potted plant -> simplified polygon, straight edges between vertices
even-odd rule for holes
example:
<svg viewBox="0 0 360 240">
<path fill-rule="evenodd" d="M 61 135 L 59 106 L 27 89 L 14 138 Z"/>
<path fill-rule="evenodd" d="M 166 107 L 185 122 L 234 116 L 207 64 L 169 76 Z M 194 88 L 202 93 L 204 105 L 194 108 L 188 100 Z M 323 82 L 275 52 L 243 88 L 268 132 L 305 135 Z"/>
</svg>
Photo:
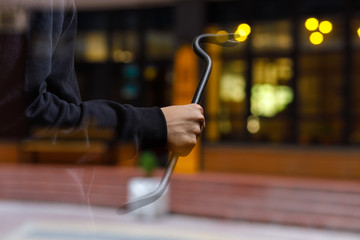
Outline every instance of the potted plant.
<svg viewBox="0 0 360 240">
<path fill-rule="evenodd" d="M 158 167 L 158 160 L 156 154 L 150 151 L 145 151 L 140 154 L 139 159 L 139 165 L 144 173 L 144 177 L 135 177 L 130 179 L 128 183 L 128 201 L 141 197 L 155 190 L 159 184 L 161 179 L 154 176 L 154 172 Z M 161 198 L 150 204 L 134 211 L 133 213 L 135 216 L 147 219 L 153 219 L 157 217 L 161 217 L 168 212 L 169 204 L 169 198 L 168 191 L 166 191 Z"/>
</svg>

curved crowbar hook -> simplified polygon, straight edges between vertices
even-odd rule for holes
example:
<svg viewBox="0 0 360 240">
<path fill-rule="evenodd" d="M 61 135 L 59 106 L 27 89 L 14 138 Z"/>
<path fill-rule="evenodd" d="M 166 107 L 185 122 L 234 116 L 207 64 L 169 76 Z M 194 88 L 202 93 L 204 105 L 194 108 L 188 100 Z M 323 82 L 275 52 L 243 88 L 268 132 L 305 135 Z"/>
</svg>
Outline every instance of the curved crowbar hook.
<svg viewBox="0 0 360 240">
<path fill-rule="evenodd" d="M 228 34 L 203 34 L 196 37 L 193 42 L 193 49 L 197 56 L 201 58 L 205 63 L 205 67 L 199 82 L 191 103 L 199 104 L 211 72 L 212 66 L 212 61 L 210 57 L 200 46 L 201 43 L 211 43 L 226 47 L 230 47 L 235 46 L 240 43 L 235 40 L 235 33 L 230 33 Z M 170 179 L 179 157 L 179 155 L 175 153 L 171 153 L 168 165 L 161 179 L 159 186 L 152 192 L 142 197 L 135 199 L 124 204 L 119 207 L 117 211 L 120 215 L 125 207 L 125 214 L 147 205 L 155 201 L 161 197 L 166 190 L 169 183 Z M 218 41 L 222 39 L 225 39 L 225 41 Z"/>
</svg>

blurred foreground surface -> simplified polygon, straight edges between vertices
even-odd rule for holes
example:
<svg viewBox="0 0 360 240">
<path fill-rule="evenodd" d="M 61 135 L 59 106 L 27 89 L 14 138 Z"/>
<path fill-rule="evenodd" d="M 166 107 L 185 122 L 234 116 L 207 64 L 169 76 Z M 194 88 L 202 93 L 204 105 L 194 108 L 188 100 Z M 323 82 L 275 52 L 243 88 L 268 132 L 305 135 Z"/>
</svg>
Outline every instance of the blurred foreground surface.
<svg viewBox="0 0 360 240">
<path fill-rule="evenodd" d="M 110 240 L 115 239 L 130 240 L 151 239 L 164 240 L 199 240 L 231 239 L 244 240 L 316 240 L 320 239 L 335 240 L 351 240 L 360 239 L 360 233 L 356 233 L 319 229 L 285 226 L 270 224 L 253 223 L 241 221 L 234 221 L 169 214 L 163 217 L 151 220 L 137 218 L 134 214 L 118 215 L 115 208 L 107 207 L 98 207 L 76 204 L 62 204 L 16 201 L 0 201 L 0 239 L 9 240 L 40 240 L 44 239 L 49 240 L 86 240 Z"/>
<path fill-rule="evenodd" d="M 171 181 L 170 190 L 170 213 L 212 218 L 278 224 L 356 232 L 360 233 L 360 184 L 358 180 L 330 179 L 321 179 L 297 177 L 273 176 L 203 172 L 193 174 L 174 174 Z M 65 203 L 116 208 L 127 201 L 127 185 L 132 178 L 141 176 L 142 170 L 135 168 L 122 168 L 110 166 L 87 166 L 79 167 L 59 165 L 34 165 L 18 164 L 16 165 L 3 165 L 0 169 L 0 199 L 5 200 L 13 200 L 33 202 L 42 202 Z M 161 175 L 161 170 L 154 175 Z"/>
</svg>

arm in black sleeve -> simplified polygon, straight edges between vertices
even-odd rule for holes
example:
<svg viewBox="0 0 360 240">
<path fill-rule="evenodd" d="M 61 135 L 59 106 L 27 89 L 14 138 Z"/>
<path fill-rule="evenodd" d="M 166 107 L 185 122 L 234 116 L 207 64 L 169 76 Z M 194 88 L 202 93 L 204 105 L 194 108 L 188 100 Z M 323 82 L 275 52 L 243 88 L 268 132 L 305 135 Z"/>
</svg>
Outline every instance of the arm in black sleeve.
<svg viewBox="0 0 360 240">
<path fill-rule="evenodd" d="M 35 12 L 31 15 L 29 31 L 27 35 L 28 43 L 28 57 L 26 67 L 25 89 L 28 97 L 29 103 L 26 110 L 26 115 L 32 125 L 56 127 L 84 127 L 90 122 L 100 128 L 111 128 L 115 130 L 119 139 L 133 143 L 139 149 L 153 147 L 165 147 L 167 134 L 165 118 L 160 108 L 136 108 L 129 105 L 123 105 L 116 102 L 104 100 L 81 101 L 79 90 L 74 68 L 74 55 L 76 35 L 76 12 L 73 2 L 64 0 L 63 4 L 51 9 L 47 9 Z"/>
</svg>

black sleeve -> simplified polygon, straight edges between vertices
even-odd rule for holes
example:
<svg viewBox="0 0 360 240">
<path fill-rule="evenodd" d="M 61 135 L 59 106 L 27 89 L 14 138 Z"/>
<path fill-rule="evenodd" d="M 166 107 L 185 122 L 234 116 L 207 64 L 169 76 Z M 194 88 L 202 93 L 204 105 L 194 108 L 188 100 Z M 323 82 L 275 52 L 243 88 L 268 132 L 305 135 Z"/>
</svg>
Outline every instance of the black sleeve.
<svg viewBox="0 0 360 240">
<path fill-rule="evenodd" d="M 28 52 L 26 70 L 25 88 L 29 103 L 26 109 L 26 115 L 32 125 L 36 125 L 56 127 L 86 127 L 90 122 L 101 128 L 111 128 L 116 130 L 118 138 L 124 141 L 132 142 L 139 149 L 153 147 L 165 147 L 167 134 L 166 123 L 163 114 L 159 107 L 147 108 L 136 108 L 132 106 L 105 100 L 81 101 L 79 90 L 74 68 L 74 57 L 76 34 L 76 11 L 72 1 L 63 0 L 62 3 L 50 9 L 42 9 L 31 14 L 27 37 L 28 45 Z"/>
</svg>

